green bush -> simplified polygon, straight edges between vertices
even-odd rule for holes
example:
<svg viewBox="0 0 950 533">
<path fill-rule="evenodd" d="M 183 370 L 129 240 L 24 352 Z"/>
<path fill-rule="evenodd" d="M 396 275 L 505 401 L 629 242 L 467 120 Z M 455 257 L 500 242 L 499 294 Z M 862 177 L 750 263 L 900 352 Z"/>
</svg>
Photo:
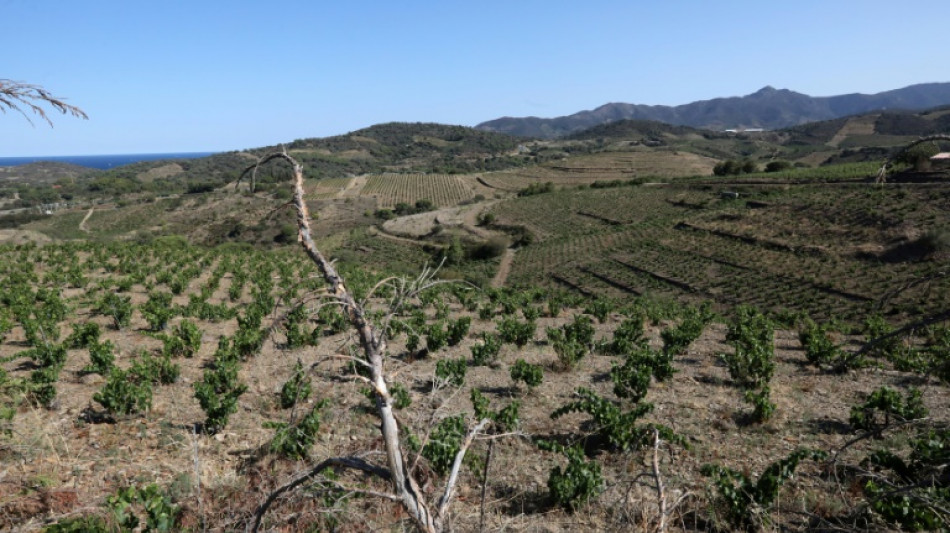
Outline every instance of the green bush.
<svg viewBox="0 0 950 533">
<path fill-rule="evenodd" d="M 130 326 L 133 309 L 130 296 L 124 296 L 114 293 L 106 293 L 98 302 L 95 309 L 96 314 L 110 317 L 113 322 L 113 328 L 119 330 Z"/>
<path fill-rule="evenodd" d="M 754 405 L 753 419 L 759 422 L 767 421 L 774 411 L 774 406 L 769 399 L 769 384 L 775 371 L 774 354 L 774 333 L 772 324 L 765 316 L 750 307 L 740 306 L 736 311 L 737 317 L 729 326 L 726 339 L 734 348 L 734 352 L 721 355 L 733 379 L 745 392 L 744 398 Z"/>
<path fill-rule="evenodd" d="M 288 409 L 294 406 L 298 403 L 306 401 L 312 393 L 312 389 L 309 377 L 303 368 L 302 362 L 298 359 L 294 367 L 292 376 L 283 384 L 280 394 L 280 404 L 282 409 Z"/>
<path fill-rule="evenodd" d="M 878 435 L 893 422 L 902 422 L 927 417 L 928 411 L 922 402 L 922 395 L 920 390 L 915 388 L 910 389 L 906 397 L 902 398 L 899 392 L 887 386 L 883 386 L 870 394 L 863 404 L 852 407 L 849 419 L 850 424 L 856 429 L 868 431 Z"/>
<path fill-rule="evenodd" d="M 161 331 L 165 329 L 169 320 L 176 314 L 172 305 L 172 294 L 164 292 L 153 292 L 149 294 L 149 300 L 142 305 L 140 309 L 151 330 L 154 331 Z"/>
<path fill-rule="evenodd" d="M 532 389 L 541 384 L 543 380 L 543 368 L 539 365 L 528 364 L 524 359 L 518 359 L 510 368 L 510 377 L 516 383 L 520 381 Z"/>
<path fill-rule="evenodd" d="M 143 413 L 151 407 L 152 397 L 151 383 L 132 372 L 113 367 L 102 389 L 93 395 L 93 400 L 99 403 L 111 414 L 126 415 Z"/>
<path fill-rule="evenodd" d="M 108 340 L 100 343 L 98 342 L 89 347 L 90 359 L 90 364 L 83 368 L 81 372 L 88 373 L 96 373 L 105 377 L 110 372 L 114 365 L 115 356 L 114 355 L 114 346 L 112 342 Z"/>
<path fill-rule="evenodd" d="M 515 344 L 517 347 L 522 348 L 530 342 L 534 337 L 537 327 L 536 323 L 532 321 L 525 322 L 523 323 L 512 317 L 506 316 L 498 323 L 497 327 L 498 335 L 502 342 Z"/>
<path fill-rule="evenodd" d="M 747 474 L 714 464 L 703 465 L 700 472 L 705 476 L 712 477 L 724 518 L 732 528 L 738 530 L 753 531 L 761 529 L 770 523 L 769 514 L 783 484 L 792 477 L 800 462 L 807 459 L 822 460 L 827 456 L 824 452 L 801 449 L 794 452 L 787 457 L 769 465 L 756 481 Z"/>
<path fill-rule="evenodd" d="M 212 366 L 204 372 L 203 380 L 194 384 L 195 395 L 206 414 L 204 429 L 207 433 L 216 433 L 226 426 L 229 416 L 237 410 L 237 399 L 247 390 L 247 385 L 240 382 L 238 377 L 239 367 L 239 355 L 235 353 L 226 336 L 221 338 Z"/>
<path fill-rule="evenodd" d="M 550 471 L 547 485 L 552 499 L 554 503 L 572 512 L 587 504 L 590 500 L 598 496 L 604 489 L 604 479 L 601 472 L 601 465 L 595 461 L 587 461 L 581 446 L 577 445 L 569 447 L 554 444 L 546 446 L 553 451 L 562 453 L 566 456 L 568 463 L 563 469 L 558 465 Z"/>
<path fill-rule="evenodd" d="M 437 387 L 442 384 L 449 384 L 457 387 L 461 386 L 464 382 L 467 369 L 467 363 L 463 357 L 458 359 L 444 359 L 437 362 L 435 371 Z"/>
<path fill-rule="evenodd" d="M 277 430 L 269 446 L 270 452 L 285 457 L 293 459 L 300 459 L 306 457 L 315 440 L 316 435 L 320 427 L 320 411 L 329 403 L 325 399 L 316 403 L 310 411 L 295 424 L 279 423 L 269 423 L 264 426 L 272 428 Z"/>
<path fill-rule="evenodd" d="M 421 453 L 429 462 L 433 469 L 440 475 L 444 475 L 449 472 L 460 449 L 466 430 L 463 416 L 455 416 L 443 419 L 432 432 L 429 440 L 423 448 Z"/>
<path fill-rule="evenodd" d="M 495 334 L 484 331 L 481 335 L 481 342 L 472 345 L 470 349 L 472 354 L 473 363 L 478 366 L 484 366 L 492 364 L 496 361 L 502 345 L 499 337 Z"/>
</svg>

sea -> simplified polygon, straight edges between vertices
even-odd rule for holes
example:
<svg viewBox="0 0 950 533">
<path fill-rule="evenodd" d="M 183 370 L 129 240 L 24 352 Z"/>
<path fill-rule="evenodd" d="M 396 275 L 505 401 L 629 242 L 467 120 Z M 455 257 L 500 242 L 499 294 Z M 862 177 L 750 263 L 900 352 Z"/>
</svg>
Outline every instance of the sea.
<svg viewBox="0 0 950 533">
<path fill-rule="evenodd" d="M 107 155 L 46 156 L 28 157 L 0 157 L 0 166 L 14 166 L 32 163 L 49 161 L 63 163 L 69 163 L 86 167 L 105 170 L 138 162 L 171 159 L 192 159 L 206 157 L 218 152 L 187 152 L 185 153 L 121 154 Z"/>
</svg>

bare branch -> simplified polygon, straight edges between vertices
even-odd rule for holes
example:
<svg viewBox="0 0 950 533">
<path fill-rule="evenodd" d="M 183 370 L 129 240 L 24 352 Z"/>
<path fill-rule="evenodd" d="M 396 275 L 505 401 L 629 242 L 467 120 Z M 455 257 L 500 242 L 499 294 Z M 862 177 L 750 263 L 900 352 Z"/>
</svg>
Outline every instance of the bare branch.
<svg viewBox="0 0 950 533">
<path fill-rule="evenodd" d="M 62 113 L 85 119 L 89 118 L 80 108 L 67 104 L 63 100 L 56 97 L 40 86 L 6 79 L 0 79 L 0 111 L 5 113 L 8 108 L 20 113 L 32 125 L 33 123 L 26 111 L 27 110 L 37 115 L 48 123 L 52 127 L 53 123 L 42 108 L 36 102 L 45 103 Z"/>
<path fill-rule="evenodd" d="M 367 462 L 360 457 L 338 457 L 324 460 L 308 472 L 273 491 L 255 511 L 254 521 L 248 525 L 247 531 L 257 532 L 264 515 L 277 498 L 303 484 L 318 475 L 324 470 L 331 467 L 339 467 L 359 470 L 374 475 L 383 479 L 390 479 L 389 471 L 385 469 Z M 360 490 L 361 492 L 398 501 L 402 500 L 399 496 L 391 494 Z"/>
<path fill-rule="evenodd" d="M 444 516 L 451 501 L 454 493 L 455 487 L 460 469 L 465 456 L 475 437 L 485 426 L 491 422 L 491 419 L 485 418 L 480 421 L 471 429 L 457 452 L 451 471 L 450 475 L 446 483 L 444 494 L 440 499 L 438 505 L 438 512 L 440 516 Z"/>
</svg>

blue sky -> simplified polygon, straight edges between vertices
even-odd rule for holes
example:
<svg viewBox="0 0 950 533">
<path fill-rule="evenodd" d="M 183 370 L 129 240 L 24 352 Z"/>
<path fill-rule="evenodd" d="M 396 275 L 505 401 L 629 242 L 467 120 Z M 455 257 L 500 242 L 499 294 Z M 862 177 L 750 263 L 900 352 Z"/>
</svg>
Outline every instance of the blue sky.
<svg viewBox="0 0 950 533">
<path fill-rule="evenodd" d="M 436 122 L 469 126 L 503 116 L 560 116 L 612 102 L 675 105 L 716 97 L 747 95 L 767 85 L 819 96 L 858 92 L 873 93 L 925 82 L 950 81 L 948 66 L 950 2 L 942 0 L 701 1 L 479 1 L 222 1 L 0 0 L 0 46 L 5 51 L 0 78 L 38 84 L 89 113 L 89 121 L 56 115 L 52 129 L 36 118 L 33 127 L 15 112 L 0 113 L 0 157 L 239 150 L 311 137 L 326 137 L 389 121 Z"/>
</svg>

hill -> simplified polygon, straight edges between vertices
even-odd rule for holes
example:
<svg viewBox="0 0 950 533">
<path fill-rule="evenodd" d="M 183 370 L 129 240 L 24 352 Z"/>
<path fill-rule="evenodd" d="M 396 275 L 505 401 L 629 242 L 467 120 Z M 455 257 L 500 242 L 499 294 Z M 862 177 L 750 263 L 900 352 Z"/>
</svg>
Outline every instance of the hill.
<svg viewBox="0 0 950 533">
<path fill-rule="evenodd" d="M 522 118 L 506 117 L 477 124 L 476 129 L 505 133 L 516 136 L 544 138 L 562 137 L 604 123 L 626 119 L 649 120 L 714 130 L 759 128 L 771 130 L 785 128 L 809 122 L 820 121 L 885 109 L 920 110 L 950 104 L 950 83 L 931 83 L 915 85 L 870 95 L 852 94 L 824 97 L 814 97 L 784 89 L 778 89 L 768 86 L 752 94 L 740 97 L 718 98 L 674 106 L 610 103 L 594 109 L 556 118 L 526 117 Z"/>
<path fill-rule="evenodd" d="M 829 165 L 829 160 L 870 158 L 874 150 L 892 153 L 918 131 L 943 127 L 946 109 L 925 113 L 875 113 L 771 132 L 729 134 L 642 121 L 619 121 L 560 140 L 523 140 L 451 126 L 392 124 L 333 138 L 296 141 L 287 151 L 308 161 L 301 194 L 309 213 L 294 213 L 284 164 L 261 169 L 261 188 L 224 183 L 274 146 L 194 161 L 135 166 L 80 179 L 87 187 L 66 208 L 0 219 L 0 451 L 8 467 L 0 485 L 0 529 L 65 531 L 176 530 L 261 530 L 414 530 L 402 499 L 393 498 L 392 462 L 405 459 L 407 482 L 458 531 L 795 531 L 942 530 L 950 523 L 946 450 L 950 448 L 950 274 L 950 176 L 936 171 L 875 185 L 879 161 Z M 319 271 L 298 243 L 297 221 L 308 221 L 317 246 L 347 283 Z M 780 159 L 795 163 L 773 172 L 711 175 L 729 157 L 757 170 Z M 512 164 L 503 170 L 432 172 L 453 153 L 452 165 Z M 71 194 L 65 188 L 20 186 L 9 190 Z M 346 290 L 362 308 L 345 307 Z M 346 322 L 366 320 L 355 333 Z"/>
</svg>

